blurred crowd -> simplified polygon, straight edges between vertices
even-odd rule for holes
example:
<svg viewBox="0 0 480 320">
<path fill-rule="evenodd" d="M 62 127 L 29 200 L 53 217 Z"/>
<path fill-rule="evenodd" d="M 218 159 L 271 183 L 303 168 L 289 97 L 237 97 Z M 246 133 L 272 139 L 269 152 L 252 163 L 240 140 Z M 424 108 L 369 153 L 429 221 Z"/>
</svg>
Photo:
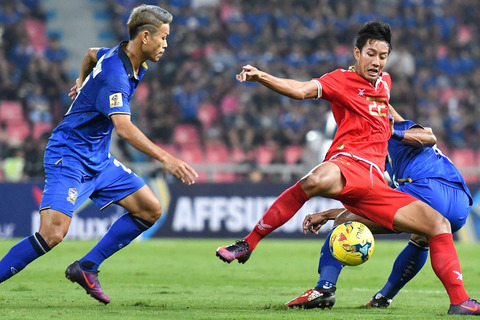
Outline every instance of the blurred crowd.
<svg viewBox="0 0 480 320">
<path fill-rule="evenodd" d="M 45 21 L 46 17 L 41 0 L 2 0 L 0 4 L 0 162 L 0 180 L 13 181 L 43 177 L 43 153 L 52 127 L 61 120 L 62 115 L 68 106 L 68 88 L 72 81 L 68 76 L 63 65 L 68 55 L 65 49 L 61 47 L 59 35 L 52 34 L 48 37 L 45 30 Z"/>
<path fill-rule="evenodd" d="M 296 157 L 290 154 L 307 148 L 307 132 L 317 132 L 329 139 L 332 132 L 328 129 L 329 105 L 322 100 L 297 101 L 280 96 L 257 84 L 236 82 L 235 76 L 244 64 L 250 64 L 281 77 L 308 80 L 338 68 L 346 68 L 354 63 L 352 52 L 354 38 L 360 26 L 369 19 L 388 22 L 393 28 L 393 49 L 386 68 L 393 80 L 391 103 L 401 115 L 433 129 L 444 149 L 480 149 L 480 103 L 478 98 L 480 83 L 480 43 L 478 26 L 480 7 L 477 0 L 271 0 L 264 1 L 244 0 L 176 0 L 164 1 L 108 0 L 117 41 L 128 39 L 125 24 L 131 9 L 141 3 L 157 4 L 169 10 L 174 15 L 166 53 L 159 63 L 149 63 L 149 70 L 131 102 L 134 120 L 152 140 L 181 157 L 185 150 L 186 161 L 209 162 L 208 149 L 212 149 L 217 157 L 211 161 L 259 164 L 272 163 L 298 163 L 305 161 L 300 151 Z M 19 100 L 31 132 L 22 143 L 10 143 L 4 125 L 0 143 L 0 160 L 24 159 L 23 177 L 42 177 L 41 157 L 48 132 L 33 137 L 34 125 L 38 122 L 57 124 L 69 103 L 67 93 L 74 80 L 68 78 L 61 63 L 69 57 L 61 47 L 61 39 L 49 34 L 43 49 L 37 51 L 24 31 L 25 20 L 45 21 L 40 0 L 2 1 L 0 7 L 0 28 L 2 35 L 0 46 L 0 100 Z M 129 161 L 148 161 L 132 148 L 120 143 L 121 157 Z M 219 159 L 220 150 L 227 150 L 226 158 Z M 268 153 L 260 159 L 265 149 Z"/>
</svg>

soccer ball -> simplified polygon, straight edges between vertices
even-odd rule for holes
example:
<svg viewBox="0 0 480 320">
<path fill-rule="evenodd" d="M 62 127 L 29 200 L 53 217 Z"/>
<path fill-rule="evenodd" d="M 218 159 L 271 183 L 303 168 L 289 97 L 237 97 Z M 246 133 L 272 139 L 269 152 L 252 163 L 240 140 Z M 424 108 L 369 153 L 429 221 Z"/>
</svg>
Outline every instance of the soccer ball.
<svg viewBox="0 0 480 320">
<path fill-rule="evenodd" d="M 337 226 L 332 233 L 329 240 L 329 247 L 332 254 L 339 262 L 345 265 L 354 266 L 359 265 L 367 261 L 372 255 L 374 248 L 374 239 L 373 235 L 367 226 L 359 222 L 353 221 L 349 221 Z"/>
</svg>

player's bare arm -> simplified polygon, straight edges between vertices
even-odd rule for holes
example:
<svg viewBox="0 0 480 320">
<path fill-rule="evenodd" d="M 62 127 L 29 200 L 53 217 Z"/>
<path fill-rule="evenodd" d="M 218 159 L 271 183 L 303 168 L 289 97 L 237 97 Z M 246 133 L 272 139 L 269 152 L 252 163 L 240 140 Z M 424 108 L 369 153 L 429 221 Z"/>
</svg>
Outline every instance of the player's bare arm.
<svg viewBox="0 0 480 320">
<path fill-rule="evenodd" d="M 347 211 L 347 209 L 343 208 L 336 208 L 320 212 L 318 212 L 306 215 L 302 224 L 304 233 L 307 234 L 308 230 L 309 232 L 317 234 L 320 229 L 327 221 L 331 220 L 335 220 L 337 216 Z"/>
<path fill-rule="evenodd" d="M 416 127 L 404 131 L 404 135 L 401 142 L 405 144 L 417 147 L 430 147 L 436 144 L 437 140 L 435 135 L 430 127 L 426 127 L 422 128 L 420 127 Z M 395 122 L 399 122 L 406 120 L 401 116 L 398 113 L 393 107 L 393 106 L 389 104 L 389 113 L 393 118 Z M 391 130 L 393 135 L 393 121 L 391 124 Z"/>
<path fill-rule="evenodd" d="M 318 94 L 318 86 L 312 81 L 300 81 L 289 79 L 279 78 L 258 69 L 250 65 L 242 66 L 242 71 L 236 75 L 236 79 L 241 82 L 247 81 L 254 82 L 258 82 L 270 89 L 276 92 L 291 98 L 301 100 L 311 98 L 317 98 Z"/>
<path fill-rule="evenodd" d="M 424 128 L 412 128 L 408 130 L 404 131 L 405 134 L 401 142 L 408 145 L 419 147 L 430 147 L 436 144 L 437 142 L 436 136 L 432 132 L 431 128 L 428 127 Z"/>
<path fill-rule="evenodd" d="M 393 118 L 395 123 L 397 122 L 401 122 L 405 120 L 394 108 L 390 103 L 389 106 L 389 113 Z"/>
<path fill-rule="evenodd" d="M 372 221 L 357 215 L 344 208 L 337 208 L 319 212 L 308 214 L 304 219 L 303 224 L 303 228 L 305 235 L 309 231 L 312 233 L 318 234 L 319 231 L 324 224 L 329 220 L 334 220 L 334 227 L 339 225 L 348 221 L 356 221 L 361 223 L 367 226 L 373 234 L 381 234 L 390 233 L 390 231 Z"/>
<path fill-rule="evenodd" d="M 81 66 L 79 78 L 77 78 L 75 84 L 70 90 L 69 95 L 73 101 L 75 99 L 77 92 L 78 89 L 82 87 L 83 82 L 88 75 L 92 71 L 95 66 L 97 61 L 97 56 L 96 58 L 97 53 L 100 48 L 89 48 L 86 55 L 85 56 Z"/>
<path fill-rule="evenodd" d="M 111 116 L 117 135 L 126 140 L 126 141 L 140 151 L 161 162 L 165 167 L 169 171 L 185 184 L 190 185 L 194 183 L 195 179 L 198 175 L 194 169 L 181 160 L 174 157 L 167 152 L 156 145 L 147 137 L 131 122 L 130 115 L 124 114 L 115 114 Z"/>
</svg>

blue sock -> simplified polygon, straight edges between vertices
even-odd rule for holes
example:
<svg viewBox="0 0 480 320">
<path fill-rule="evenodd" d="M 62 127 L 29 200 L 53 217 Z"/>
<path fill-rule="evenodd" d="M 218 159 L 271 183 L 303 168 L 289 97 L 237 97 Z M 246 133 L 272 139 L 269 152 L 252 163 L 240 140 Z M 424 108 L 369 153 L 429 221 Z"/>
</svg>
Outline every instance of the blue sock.
<svg viewBox="0 0 480 320">
<path fill-rule="evenodd" d="M 22 240 L 13 246 L 0 262 L 0 282 L 2 282 L 24 269 L 28 264 L 36 259 L 50 250 L 50 248 L 39 233 L 35 233 L 35 234 Z"/>
<path fill-rule="evenodd" d="M 81 267 L 86 271 L 96 271 L 102 262 L 113 254 L 127 245 L 144 231 L 150 228 L 153 224 L 127 213 L 126 213 L 114 222 L 108 231 L 96 245 L 92 249 L 89 253 L 79 260 Z"/>
<path fill-rule="evenodd" d="M 330 251 L 329 246 L 329 240 L 333 230 L 326 236 L 325 241 L 322 247 L 321 252 L 318 269 L 320 276 L 319 280 L 315 288 L 321 289 L 322 288 L 326 289 L 330 288 L 335 287 L 340 273 L 343 267 L 343 265 L 334 258 Z"/>
<path fill-rule="evenodd" d="M 391 274 L 383 287 L 379 292 L 384 296 L 392 300 L 394 297 L 406 283 L 412 279 L 421 269 L 424 265 L 428 257 L 428 247 L 423 247 L 410 240 L 407 245 L 397 257 L 394 263 Z"/>
</svg>

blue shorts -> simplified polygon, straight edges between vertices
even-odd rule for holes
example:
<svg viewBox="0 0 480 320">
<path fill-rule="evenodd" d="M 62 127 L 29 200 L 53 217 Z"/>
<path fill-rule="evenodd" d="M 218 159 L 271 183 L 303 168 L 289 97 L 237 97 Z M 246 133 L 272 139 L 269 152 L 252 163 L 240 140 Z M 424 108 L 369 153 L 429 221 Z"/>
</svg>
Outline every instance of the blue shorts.
<svg viewBox="0 0 480 320">
<path fill-rule="evenodd" d="M 443 215 L 446 218 L 450 221 L 452 232 L 455 232 L 465 225 L 470 208 L 468 196 L 460 185 L 440 179 L 431 179 L 425 178 L 409 183 L 405 183 L 399 186 L 396 190 L 407 193 L 426 203 Z"/>
<path fill-rule="evenodd" d="M 46 209 L 51 209 L 59 211 L 71 217 L 76 210 L 89 198 L 102 210 L 109 205 L 126 197 L 144 186 L 145 182 L 128 168 L 113 158 L 111 156 L 108 166 L 101 172 L 93 176 L 89 176 L 74 168 L 62 166 L 61 163 L 57 165 L 45 164 L 45 172 L 46 176 L 45 185 L 42 198 L 40 205 L 40 211 Z"/>
</svg>

